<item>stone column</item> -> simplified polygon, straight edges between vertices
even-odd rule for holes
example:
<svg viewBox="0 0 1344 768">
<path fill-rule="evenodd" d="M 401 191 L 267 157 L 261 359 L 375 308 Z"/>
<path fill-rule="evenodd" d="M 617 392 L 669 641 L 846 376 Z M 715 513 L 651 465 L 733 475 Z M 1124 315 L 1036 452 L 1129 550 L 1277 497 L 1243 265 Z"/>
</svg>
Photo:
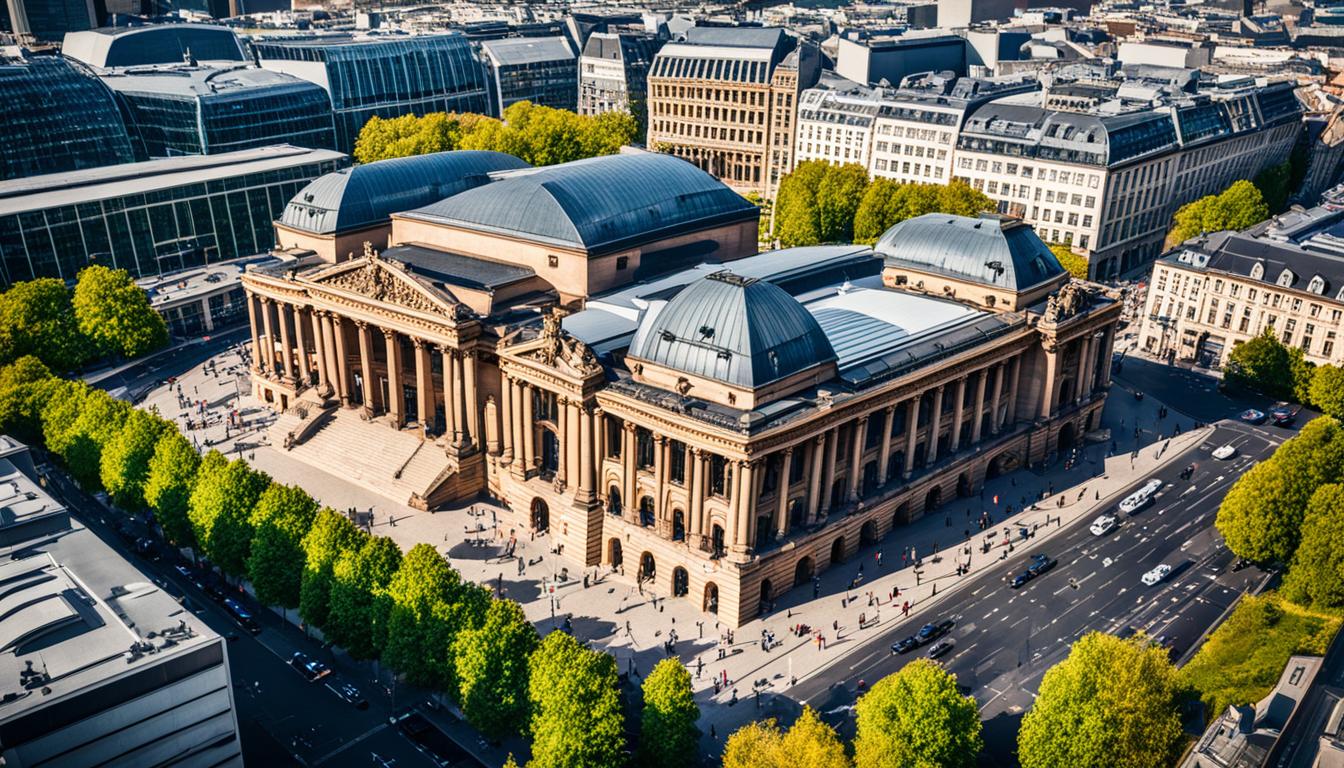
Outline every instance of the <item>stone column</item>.
<svg viewBox="0 0 1344 768">
<path fill-rule="evenodd" d="M 866 415 L 855 421 L 851 458 L 848 470 L 848 498 L 851 503 L 857 502 L 859 498 L 864 449 L 866 442 L 866 432 L 870 416 Z"/>
<path fill-rule="evenodd" d="M 401 374 L 401 347 L 396 332 L 388 329 L 383 329 L 385 341 L 387 364 L 387 382 L 388 386 L 387 401 L 387 409 L 392 426 L 399 429 L 405 424 L 404 399 L 400 378 Z"/>
<path fill-rule="evenodd" d="M 622 440 L 623 491 L 626 519 L 637 519 L 638 509 L 636 468 L 637 464 L 635 455 L 636 445 L 635 426 L 628 421 L 623 423 Z"/>
<path fill-rule="evenodd" d="M 360 370 L 363 383 L 363 407 L 365 415 L 371 417 L 377 415 L 381 410 L 379 403 L 381 399 L 379 389 L 373 375 L 373 363 L 374 357 L 371 336 L 367 322 L 356 320 L 360 361 Z"/>
<path fill-rule="evenodd" d="M 1045 352 L 1045 359 L 1046 367 L 1040 417 L 1047 420 L 1054 412 L 1058 386 L 1058 358 L 1060 350 L 1051 342 Z"/>
<path fill-rule="evenodd" d="M 690 491 L 690 524 L 693 534 L 703 539 L 705 535 L 705 527 L 703 517 L 704 488 L 707 471 L 705 464 L 706 460 L 701 449 L 692 446 L 690 450 L 691 455 L 690 470 L 691 474 Z"/>
<path fill-rule="evenodd" d="M 1020 381 L 1022 356 L 1018 354 L 1012 358 L 1007 410 L 1005 422 L 1010 427 L 1016 423 Z"/>
<path fill-rule="evenodd" d="M 975 402 L 973 409 L 971 442 L 973 446 L 979 443 L 982 431 L 985 389 L 987 384 L 987 369 L 981 369 L 976 373 L 977 379 Z"/>
<path fill-rule="evenodd" d="M 292 382 L 296 381 L 295 370 L 289 325 L 288 310 L 289 304 L 278 301 L 276 306 L 281 342 L 281 358 L 283 367 L 282 378 Z"/>
<path fill-rule="evenodd" d="M 733 514 L 730 519 L 730 524 L 733 530 L 729 531 L 729 539 L 733 545 L 742 548 L 749 546 L 751 520 L 754 515 L 754 461 L 741 461 L 737 463 L 738 470 L 734 485 Z"/>
<path fill-rule="evenodd" d="M 894 424 L 894 414 L 897 406 L 888 406 L 884 409 L 885 415 L 883 422 L 883 436 L 879 455 L 878 480 L 878 486 L 886 486 L 888 479 L 888 470 L 891 456 L 892 440 L 891 434 Z"/>
<path fill-rule="evenodd" d="M 568 481 L 572 484 L 579 484 L 578 478 L 582 471 L 580 464 L 582 445 L 580 438 L 582 428 L 581 421 L 588 421 L 587 414 L 582 411 L 580 399 L 568 399 L 566 419 L 566 429 L 562 440 L 565 450 L 566 472 Z"/>
<path fill-rule="evenodd" d="M 524 454 L 525 458 L 524 471 L 530 471 L 538 465 L 539 459 L 535 450 L 536 426 L 534 411 L 534 386 L 523 382 L 523 416 L 522 421 Z"/>
<path fill-rule="evenodd" d="M 500 455 L 507 466 L 513 463 L 514 452 L 514 420 L 513 383 L 511 378 L 506 374 L 501 374 L 501 409 L 499 413 L 500 421 L 501 449 Z"/>
<path fill-rule="evenodd" d="M 335 340 L 336 370 L 339 382 L 338 391 L 342 404 L 348 407 L 351 403 L 351 378 L 349 373 L 348 358 L 346 347 L 345 331 L 342 318 L 333 314 L 331 317 L 332 329 Z"/>
<path fill-rule="evenodd" d="M 950 440 L 950 453 L 958 452 L 960 445 L 960 437 L 964 422 L 964 404 L 968 377 L 964 376 L 958 379 L 955 397 L 953 425 Z"/>
<path fill-rule="evenodd" d="M 328 396 L 333 390 L 326 362 L 326 343 L 322 331 L 321 312 L 311 308 L 308 312 L 314 339 L 314 362 L 319 378 L 319 387 L 323 396 Z"/>
<path fill-rule="evenodd" d="M 604 413 L 600 407 L 594 408 L 594 430 L 596 441 L 597 454 L 596 455 L 596 465 L 600 470 L 609 453 L 608 438 L 607 430 L 605 426 L 605 418 Z M 605 495 L 605 488 L 601 489 L 602 495 Z"/>
<path fill-rule="evenodd" d="M 569 416 L 568 399 L 557 396 L 555 405 L 556 409 L 555 418 L 557 429 L 557 449 L 560 453 L 557 457 L 555 478 L 558 487 L 563 490 L 567 485 L 569 474 L 567 464 L 570 452 L 567 448 L 569 429 L 568 414 Z"/>
<path fill-rule="evenodd" d="M 320 317 L 321 330 L 323 337 L 323 364 L 327 371 L 328 381 L 332 389 L 332 395 L 339 397 L 341 393 L 341 385 L 338 366 L 336 364 L 336 349 L 330 312 L 322 312 Z"/>
<path fill-rule="evenodd" d="M 263 345 L 265 365 L 265 371 L 268 376 L 273 376 L 276 372 L 275 349 L 275 335 L 272 320 L 271 306 L 275 301 L 267 297 L 260 297 L 265 340 Z"/>
<path fill-rule="evenodd" d="M 825 449 L 826 433 L 817 435 L 810 450 L 811 466 L 808 494 L 808 524 L 815 522 L 820 510 L 819 506 L 820 500 L 820 487 L 822 482 L 823 460 Z"/>
<path fill-rule="evenodd" d="M 258 297 L 250 291 L 245 293 L 248 313 L 253 358 L 251 368 L 255 371 L 260 369 L 262 358 L 256 306 Z"/>
<path fill-rule="evenodd" d="M 479 445 L 483 438 L 482 417 L 482 409 L 478 399 L 476 378 L 477 372 L 475 350 L 469 349 L 462 352 L 462 380 L 465 387 L 465 407 L 466 411 L 465 420 L 460 423 L 458 428 L 464 432 L 463 439 L 463 446 Z"/>
<path fill-rule="evenodd" d="M 512 466 L 516 475 L 522 477 L 527 472 L 527 461 L 523 419 L 524 410 L 524 401 L 528 398 L 529 394 L 525 384 L 514 377 L 512 381 L 512 397 L 513 405 L 511 415 L 511 428 L 513 435 L 513 443 L 514 449 Z"/>
<path fill-rule="evenodd" d="M 913 474 L 915 450 L 917 439 L 919 404 L 922 397 L 922 393 L 908 399 L 906 444 L 903 477 L 908 480 Z"/>
<path fill-rule="evenodd" d="M 939 434 L 941 427 L 941 416 L 944 391 L 944 385 L 939 385 L 934 390 L 931 412 L 930 427 L 927 439 L 927 465 L 933 465 L 939 457 Z"/>
<path fill-rule="evenodd" d="M 593 431 L 595 424 L 600 418 L 600 414 L 591 414 L 587 412 L 580 406 L 578 410 L 579 426 L 579 476 L 578 480 L 579 500 L 586 503 L 591 502 L 593 498 L 594 478 L 594 450 Z"/>
<path fill-rule="evenodd" d="M 430 352 L 427 342 L 419 337 L 411 337 L 414 349 L 416 384 L 416 410 L 417 420 L 422 434 L 434 428 L 434 404 Z"/>
<path fill-rule="evenodd" d="M 1096 351 L 1096 340 L 1090 332 L 1083 340 L 1082 353 L 1080 360 L 1080 369 L 1079 384 L 1075 398 L 1075 403 L 1081 402 L 1083 398 L 1091 394 L 1092 386 L 1093 363 Z"/>
<path fill-rule="evenodd" d="M 777 486 L 777 502 L 774 520 L 774 527 L 777 539 L 781 539 L 788 535 L 789 529 L 788 509 L 790 484 L 789 480 L 791 471 L 793 448 L 792 446 L 783 449 L 782 456 L 781 469 Z"/>
<path fill-rule="evenodd" d="M 993 389 L 991 399 L 991 417 L 990 434 L 996 437 L 1000 430 L 1002 419 L 1000 412 L 1000 408 L 1004 374 L 1004 363 L 1000 362 L 994 366 Z"/>
<path fill-rule="evenodd" d="M 1110 325 L 1107 329 L 1103 346 L 1101 369 L 1101 373 L 1098 382 L 1096 386 L 1102 388 L 1108 387 L 1111 381 L 1113 348 L 1115 336 L 1115 325 Z"/>
<path fill-rule="evenodd" d="M 294 305 L 289 305 L 291 318 L 295 333 L 295 341 L 297 349 L 297 361 L 300 379 L 304 386 L 311 385 L 311 378 L 307 348 L 306 337 L 303 320 L 304 312 L 302 308 Z"/>
<path fill-rule="evenodd" d="M 664 518 L 664 498 L 667 464 L 665 454 L 667 441 L 665 436 L 656 433 L 653 437 L 654 443 L 654 476 L 655 480 L 654 505 L 654 519 L 661 524 Z"/>
<path fill-rule="evenodd" d="M 822 493 L 819 512 L 819 516 L 823 518 L 829 514 L 830 508 L 831 490 L 835 481 L 838 447 L 840 433 L 839 426 L 831 429 L 827 437 L 823 473 L 823 485 L 821 489 Z"/>
<path fill-rule="evenodd" d="M 443 389 L 442 393 L 446 423 L 444 427 L 445 446 L 451 451 L 460 446 L 460 414 L 455 402 L 454 393 L 457 373 L 454 356 L 454 350 L 444 345 L 439 347 L 441 362 Z"/>
</svg>

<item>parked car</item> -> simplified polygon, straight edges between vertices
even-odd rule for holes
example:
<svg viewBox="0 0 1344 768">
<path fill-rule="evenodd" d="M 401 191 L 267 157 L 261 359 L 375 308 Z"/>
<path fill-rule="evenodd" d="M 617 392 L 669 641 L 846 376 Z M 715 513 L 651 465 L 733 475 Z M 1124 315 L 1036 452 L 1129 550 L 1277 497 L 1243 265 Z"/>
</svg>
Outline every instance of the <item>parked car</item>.
<svg viewBox="0 0 1344 768">
<path fill-rule="evenodd" d="M 1160 479 L 1153 478 L 1120 502 L 1119 509 L 1122 513 L 1133 515 L 1149 504 L 1164 484 Z"/>
<path fill-rule="evenodd" d="M 1240 414 L 1239 419 L 1243 422 L 1255 425 L 1263 424 L 1266 419 L 1266 414 L 1260 410 L 1254 409 L 1248 409 Z"/>
<path fill-rule="evenodd" d="M 1214 459 L 1221 460 L 1227 460 L 1236 456 L 1238 451 L 1234 445 L 1227 444 L 1213 450 L 1211 454 Z"/>
<path fill-rule="evenodd" d="M 358 709 L 363 710 L 369 708 L 369 703 L 356 686 L 347 681 L 340 680 L 326 682 L 326 687 L 332 691 L 337 697 Z"/>
<path fill-rule="evenodd" d="M 291 657 L 289 664 L 310 682 L 314 682 L 332 673 L 331 669 L 324 663 L 311 657 L 300 651 L 296 651 Z"/>
<path fill-rule="evenodd" d="M 1171 566 L 1164 563 L 1157 566 L 1145 573 L 1141 578 L 1142 583 L 1146 586 L 1153 586 L 1163 581 L 1169 576 L 1172 570 Z"/>
<path fill-rule="evenodd" d="M 1275 426 L 1286 427 L 1292 425 L 1300 409 L 1298 406 L 1294 406 L 1286 403 L 1279 403 L 1271 410 L 1270 415 L 1272 421 Z"/>
<path fill-rule="evenodd" d="M 1102 536 L 1107 534 L 1117 527 L 1117 521 L 1114 515 L 1104 514 L 1097 518 L 1089 528 L 1091 533 L 1097 536 Z"/>
<path fill-rule="evenodd" d="M 236 623 L 245 630 L 252 634 L 257 634 L 261 631 L 261 627 L 249 610 L 232 598 L 224 599 L 222 604 L 225 610 Z"/>
</svg>

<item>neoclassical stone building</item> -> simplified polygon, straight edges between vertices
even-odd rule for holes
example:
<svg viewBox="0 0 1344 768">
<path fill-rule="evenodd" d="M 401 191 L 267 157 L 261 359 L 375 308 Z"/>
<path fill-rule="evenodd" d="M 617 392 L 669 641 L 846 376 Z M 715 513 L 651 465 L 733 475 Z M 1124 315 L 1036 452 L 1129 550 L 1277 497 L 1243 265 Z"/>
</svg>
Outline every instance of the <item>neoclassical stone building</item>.
<svg viewBox="0 0 1344 768">
<path fill-rule="evenodd" d="M 666 596 L 690 599 L 734 626 L 758 614 L 760 605 L 952 498 L 976 493 L 986 477 L 1065 451 L 1096 425 L 1106 391 L 1118 303 L 1098 287 L 1072 281 L 1031 229 L 1015 220 L 932 215 L 904 222 L 888 232 L 876 247 L 826 246 L 754 254 L 755 209 L 688 163 L 655 155 L 630 155 L 556 167 L 491 174 L 491 181 L 414 211 L 390 212 L 392 247 L 332 263 L 301 253 L 289 268 L 247 274 L 257 363 L 255 393 L 284 411 L 274 433 L 297 457 L 426 509 L 487 494 L 507 506 L 505 526 L 548 533 L 577 566 L 608 566 Z"/>
</svg>

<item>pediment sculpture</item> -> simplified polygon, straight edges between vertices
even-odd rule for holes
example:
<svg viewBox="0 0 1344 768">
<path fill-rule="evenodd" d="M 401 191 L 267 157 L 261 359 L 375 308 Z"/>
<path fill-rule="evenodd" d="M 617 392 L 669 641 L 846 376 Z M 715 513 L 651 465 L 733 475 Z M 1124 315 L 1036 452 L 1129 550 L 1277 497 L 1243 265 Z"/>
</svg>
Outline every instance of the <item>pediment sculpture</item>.
<svg viewBox="0 0 1344 768">
<path fill-rule="evenodd" d="M 1069 318 L 1075 316 L 1090 306 L 1092 299 L 1092 294 L 1078 282 L 1070 282 L 1061 287 L 1056 293 L 1049 296 L 1043 315 L 1043 321 L 1051 323 L 1056 323 Z"/>
<path fill-rule="evenodd" d="M 391 304 L 409 309 L 440 314 L 447 312 L 452 316 L 452 305 L 445 301 L 438 301 L 428 295 L 424 289 L 412 283 L 412 278 L 397 273 L 394 262 L 384 259 L 366 243 L 365 252 L 358 266 L 337 271 L 327 277 L 318 277 L 316 281 L 321 285 L 350 291 L 378 302 Z"/>
</svg>

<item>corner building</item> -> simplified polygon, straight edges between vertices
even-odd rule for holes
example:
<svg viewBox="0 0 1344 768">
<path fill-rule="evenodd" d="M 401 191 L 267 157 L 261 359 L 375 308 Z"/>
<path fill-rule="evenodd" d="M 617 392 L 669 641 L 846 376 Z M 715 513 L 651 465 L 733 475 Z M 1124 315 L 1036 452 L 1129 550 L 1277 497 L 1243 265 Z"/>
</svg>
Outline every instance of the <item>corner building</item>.
<svg viewBox="0 0 1344 768">
<path fill-rule="evenodd" d="M 299 457 L 347 477 L 378 475 L 382 490 L 425 508 L 487 495 L 506 504 L 505 529 L 548 531 L 575 566 L 605 566 L 666 596 L 689 599 L 734 627 L 758 614 L 760 606 L 954 497 L 975 494 L 986 478 L 1068 449 L 1098 424 L 1119 304 L 1098 287 L 1072 281 L 1030 228 L 1013 219 L 927 216 L 894 226 L 877 245 L 793 249 L 754 255 L 757 210 L 699 170 L 666 155 L 632 154 L 544 168 L 491 172 L 486 182 L 427 206 L 390 215 L 389 249 L 333 262 L 293 251 L 297 266 L 246 275 L 259 363 L 252 376 L 257 394 L 284 410 L 272 436 Z M 361 441 L 360 457 L 346 456 L 325 434 Z"/>
</svg>

